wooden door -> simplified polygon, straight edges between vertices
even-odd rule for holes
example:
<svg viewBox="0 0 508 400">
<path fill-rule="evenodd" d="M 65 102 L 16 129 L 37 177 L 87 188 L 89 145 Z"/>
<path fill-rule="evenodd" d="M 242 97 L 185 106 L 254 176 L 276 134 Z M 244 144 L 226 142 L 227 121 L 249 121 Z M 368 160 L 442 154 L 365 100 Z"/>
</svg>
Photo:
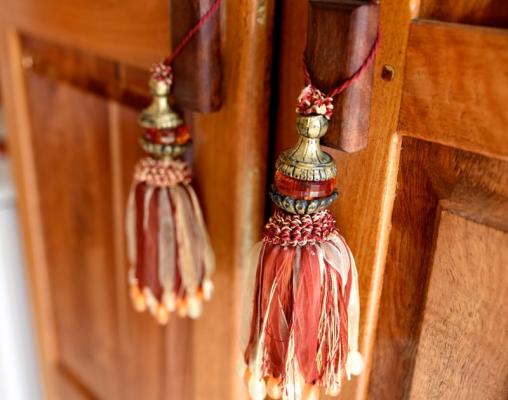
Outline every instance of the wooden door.
<svg viewBox="0 0 508 400">
<path fill-rule="evenodd" d="M 346 385 L 342 399 L 505 399 L 508 395 L 508 273 L 508 140 L 508 29 L 508 2 L 492 0 L 478 1 L 460 0 L 381 0 L 382 43 L 377 55 L 368 146 L 366 150 L 349 155 L 329 148 L 338 163 L 338 184 L 341 194 L 333 209 L 343 233 L 350 243 L 359 268 L 362 304 L 361 346 L 367 362 L 365 374 Z M 308 5 L 306 0 L 282 1 L 281 52 L 278 80 L 277 153 L 295 141 L 294 110 L 295 100 L 304 84 L 300 63 L 305 44 L 305 25 Z"/>
<path fill-rule="evenodd" d="M 47 399 L 235 399 L 244 397 L 243 385 L 236 372 L 238 308 L 237 272 L 250 245 L 258 239 L 264 218 L 266 168 L 280 151 L 295 142 L 294 105 L 303 83 L 301 64 L 306 30 L 307 0 L 287 0 L 277 3 L 276 48 L 273 104 L 276 111 L 273 127 L 275 144 L 267 160 L 268 103 L 273 0 L 229 1 L 223 5 L 224 105 L 220 112 L 207 115 L 189 114 L 194 129 L 196 183 L 218 258 L 217 294 L 200 321 L 191 323 L 174 319 L 168 329 L 158 328 L 149 317 L 133 313 L 127 301 L 123 211 L 132 166 L 138 156 L 136 114 L 146 101 L 146 68 L 170 49 L 168 7 L 165 1 L 123 2 L 34 0 L 0 0 L 0 42 L 3 89 L 11 152 L 14 162 Z M 362 348 L 367 364 L 365 373 L 345 386 L 342 399 L 504 399 L 508 394 L 507 305 L 508 147 L 506 140 L 508 92 L 508 8 L 502 0 L 381 0 L 382 43 L 377 55 L 368 148 L 349 155 L 330 149 L 338 162 L 341 196 L 333 211 L 358 260 L 362 299 Z"/>
<path fill-rule="evenodd" d="M 187 113 L 194 130 L 194 176 L 217 257 L 216 296 L 206 307 L 204 317 L 195 323 L 175 318 L 166 329 L 158 327 L 150 317 L 133 312 L 128 300 L 123 217 L 133 164 L 141 154 L 137 142 L 140 130 L 136 121 L 139 111 L 149 101 L 147 87 L 148 67 L 169 53 L 169 2 L 165 0 L 137 1 L 117 1 L 83 0 L 68 2 L 53 0 L 0 0 L 0 31 L 2 79 L 11 155 L 14 162 L 40 352 L 46 399 L 238 399 L 242 384 L 236 372 L 237 362 L 237 272 L 243 253 L 259 235 L 263 217 L 268 98 L 270 62 L 271 2 L 224 2 L 222 24 L 224 91 L 223 107 L 219 112 L 206 115 Z"/>
</svg>

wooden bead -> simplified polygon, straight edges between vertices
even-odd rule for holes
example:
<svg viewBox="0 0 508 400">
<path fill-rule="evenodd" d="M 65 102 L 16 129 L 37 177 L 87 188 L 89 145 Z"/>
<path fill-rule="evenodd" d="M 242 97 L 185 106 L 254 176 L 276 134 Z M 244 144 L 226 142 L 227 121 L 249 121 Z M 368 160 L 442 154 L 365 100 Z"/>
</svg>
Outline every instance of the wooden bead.
<svg viewBox="0 0 508 400">
<path fill-rule="evenodd" d="M 187 314 L 190 318 L 195 319 L 196 319 L 200 317 L 202 313 L 202 304 L 201 300 L 196 296 L 198 295 L 190 295 L 186 297 L 187 309 Z"/>
<path fill-rule="evenodd" d="M 144 312 L 146 309 L 146 303 L 145 298 L 143 294 L 137 285 L 132 285 L 130 288 L 130 294 L 133 305 L 135 310 L 139 312 Z"/>
<path fill-rule="evenodd" d="M 267 382 L 267 393 L 269 397 L 275 400 L 281 399 L 282 397 L 282 388 L 280 384 L 281 383 L 280 379 L 274 377 L 270 377 Z"/>
<path fill-rule="evenodd" d="M 146 305 L 150 313 L 155 316 L 157 312 L 158 306 L 158 302 L 157 300 L 149 288 L 145 288 L 143 289 L 143 293 L 146 303 Z"/>
<path fill-rule="evenodd" d="M 252 374 L 250 370 L 248 369 L 250 368 L 245 368 L 245 370 L 243 374 L 243 377 L 247 383 L 248 383 Z"/>
<path fill-rule="evenodd" d="M 336 386 L 331 388 L 330 388 L 326 390 L 326 394 L 329 396 L 334 397 L 338 396 L 340 393 L 340 386 Z"/>
<path fill-rule="evenodd" d="M 165 306 L 169 312 L 173 312 L 176 308 L 176 297 L 174 292 L 165 292 L 162 300 Z"/>
<path fill-rule="evenodd" d="M 265 399 L 267 394 L 265 381 L 262 379 L 258 379 L 253 375 L 252 375 L 249 380 L 248 389 L 251 400 L 263 400 Z"/>
<path fill-rule="evenodd" d="M 187 306 L 186 301 L 182 299 L 178 299 L 176 303 L 176 306 L 178 314 L 180 317 L 184 317 L 187 316 Z"/>
<path fill-rule="evenodd" d="M 164 325 L 168 323 L 169 319 L 169 312 L 166 307 L 162 304 L 161 303 L 158 307 L 156 318 L 158 322 L 162 325 Z"/>
</svg>

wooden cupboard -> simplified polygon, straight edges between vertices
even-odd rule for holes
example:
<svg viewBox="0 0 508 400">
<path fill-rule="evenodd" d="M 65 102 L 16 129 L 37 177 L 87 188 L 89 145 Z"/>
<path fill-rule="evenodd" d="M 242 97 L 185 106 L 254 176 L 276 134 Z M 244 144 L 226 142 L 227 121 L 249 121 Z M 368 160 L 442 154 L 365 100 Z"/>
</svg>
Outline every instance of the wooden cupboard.
<svg viewBox="0 0 508 400">
<path fill-rule="evenodd" d="M 193 126 L 195 181 L 217 255 L 216 294 L 197 323 L 174 319 L 166 329 L 157 327 L 149 317 L 132 312 L 127 295 L 123 214 L 132 166 L 141 153 L 137 146 L 137 113 L 148 98 L 145 83 L 148 65 L 164 56 L 169 50 L 169 7 L 166 1 L 114 1 L 0 0 L 0 40 L 3 99 L 17 186 L 46 399 L 236 399 L 246 397 L 238 372 L 239 272 L 249 247 L 258 239 L 269 208 L 265 193 L 275 155 L 295 140 L 294 102 L 303 84 L 301 63 L 306 31 L 308 0 L 229 0 L 222 5 L 223 105 L 219 112 L 207 114 L 187 113 Z M 380 21 L 382 40 L 376 61 L 368 147 L 351 155 L 330 149 L 338 162 L 341 197 L 332 209 L 358 260 L 362 298 L 362 350 L 367 360 L 366 372 L 346 385 L 342 399 L 504 399 L 508 394 L 508 272 L 508 191 L 508 111 L 508 6 L 499 0 L 381 0 Z"/>
</svg>

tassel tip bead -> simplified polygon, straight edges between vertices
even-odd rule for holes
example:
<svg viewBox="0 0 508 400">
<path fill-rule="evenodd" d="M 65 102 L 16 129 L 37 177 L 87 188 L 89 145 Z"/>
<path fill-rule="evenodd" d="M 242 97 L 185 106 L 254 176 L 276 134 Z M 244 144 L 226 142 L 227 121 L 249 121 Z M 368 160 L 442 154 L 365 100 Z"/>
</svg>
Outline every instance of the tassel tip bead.
<svg viewBox="0 0 508 400">
<path fill-rule="evenodd" d="M 347 369 L 351 374 L 352 375 L 356 376 L 361 375 L 364 369 L 364 363 L 362 355 L 357 351 L 353 351 L 348 355 L 347 364 Z"/>
</svg>

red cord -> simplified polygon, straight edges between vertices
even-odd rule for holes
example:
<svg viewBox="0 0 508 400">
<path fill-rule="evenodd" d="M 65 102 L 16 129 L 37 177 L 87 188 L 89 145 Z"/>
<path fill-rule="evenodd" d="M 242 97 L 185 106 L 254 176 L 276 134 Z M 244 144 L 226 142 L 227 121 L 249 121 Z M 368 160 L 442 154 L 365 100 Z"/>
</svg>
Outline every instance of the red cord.
<svg viewBox="0 0 508 400">
<path fill-rule="evenodd" d="M 364 72 L 370 65 L 373 61 L 376 53 L 379 46 L 381 34 L 379 29 L 376 36 L 376 37 L 372 46 L 367 56 L 358 70 L 347 79 L 341 83 L 327 94 L 326 93 L 326 97 L 333 98 L 337 96 L 345 90 L 361 77 Z M 311 86 L 315 88 L 315 85 L 313 84 L 307 64 L 304 59 L 303 65 L 306 84 Z"/>
<path fill-rule="evenodd" d="M 182 52 L 185 47 L 189 42 L 206 22 L 212 17 L 213 17 L 218 10 L 221 2 L 221 0 L 215 0 L 214 2 L 208 10 L 200 19 L 196 24 L 187 34 L 175 48 L 170 56 L 165 59 L 164 62 L 165 65 L 170 66 L 174 61 L 178 55 Z"/>
</svg>

